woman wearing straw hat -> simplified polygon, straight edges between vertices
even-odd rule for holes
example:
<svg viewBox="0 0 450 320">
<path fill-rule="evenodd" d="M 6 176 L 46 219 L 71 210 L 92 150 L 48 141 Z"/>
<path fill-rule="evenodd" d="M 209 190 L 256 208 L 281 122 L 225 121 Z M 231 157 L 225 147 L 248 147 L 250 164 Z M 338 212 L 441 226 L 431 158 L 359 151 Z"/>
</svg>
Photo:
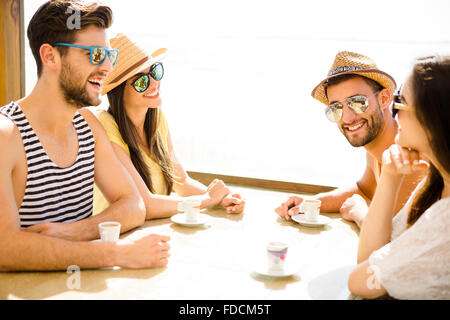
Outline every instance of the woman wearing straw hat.
<svg viewBox="0 0 450 320">
<path fill-rule="evenodd" d="M 432 56 L 418 58 L 401 90 L 394 96 L 393 113 L 394 118 L 398 112 L 399 129 L 393 145 L 383 153 L 382 170 L 380 181 L 361 231 L 358 252 L 358 266 L 349 277 L 349 289 L 355 294 L 365 298 L 375 298 L 387 293 L 392 297 L 399 299 L 450 299 L 450 130 L 450 56 Z M 402 210 L 392 219 L 398 190 L 404 178 L 418 171 L 426 172 L 427 176 L 417 187 Z"/>
<path fill-rule="evenodd" d="M 120 55 L 112 72 L 108 75 L 103 84 L 102 95 L 107 94 L 109 103 L 108 112 L 98 108 L 94 108 L 94 113 L 102 124 L 106 131 L 111 141 L 116 154 L 132 177 L 146 205 L 146 219 L 168 217 L 178 213 L 179 204 L 184 197 L 195 198 L 201 200 L 201 208 L 218 205 L 225 207 L 228 213 L 239 213 L 243 211 L 245 202 L 239 194 L 232 194 L 222 181 L 216 179 L 207 187 L 188 176 L 174 153 L 167 122 L 160 108 L 161 103 L 160 92 L 160 82 L 164 74 L 164 70 L 161 60 L 166 56 L 166 49 L 162 48 L 155 51 L 150 55 L 127 37 L 123 34 L 118 34 L 115 38 L 110 39 L 111 45 L 120 50 Z M 94 194 L 94 214 L 101 212 L 108 206 L 108 202 L 97 188 Z M 180 196 L 170 196 L 173 189 Z"/>
</svg>

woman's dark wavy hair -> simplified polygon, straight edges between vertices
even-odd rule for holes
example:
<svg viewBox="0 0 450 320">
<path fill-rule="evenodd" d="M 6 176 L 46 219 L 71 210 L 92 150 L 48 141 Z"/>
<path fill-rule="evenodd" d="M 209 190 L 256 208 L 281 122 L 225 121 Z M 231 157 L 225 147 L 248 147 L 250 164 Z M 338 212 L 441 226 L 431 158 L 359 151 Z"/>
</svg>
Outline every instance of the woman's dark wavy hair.
<svg viewBox="0 0 450 320">
<path fill-rule="evenodd" d="M 450 56 L 445 56 L 433 55 L 435 56 L 418 57 L 414 63 L 411 78 L 414 108 L 416 117 L 425 130 L 430 145 L 433 153 L 440 167 L 448 173 L 450 173 L 450 63 Z M 434 165 L 430 163 L 430 169 L 425 184 L 413 201 L 412 205 L 408 218 L 408 226 L 413 225 L 428 208 L 434 203 L 440 199 L 444 186 L 444 181 L 442 175 Z"/>
<path fill-rule="evenodd" d="M 114 118 L 124 141 L 129 147 L 131 161 L 144 181 L 148 189 L 154 194 L 154 190 L 150 170 L 143 160 L 143 156 L 139 147 L 137 129 L 129 118 L 124 107 L 124 91 L 126 82 L 123 83 L 112 90 L 107 94 L 109 102 L 109 107 L 108 111 Z M 144 123 L 145 141 L 153 159 L 160 167 L 167 186 L 166 194 L 169 195 L 172 191 L 174 180 L 173 169 L 168 150 L 162 140 L 161 134 L 158 130 L 159 108 L 149 108 L 146 114 Z"/>
</svg>

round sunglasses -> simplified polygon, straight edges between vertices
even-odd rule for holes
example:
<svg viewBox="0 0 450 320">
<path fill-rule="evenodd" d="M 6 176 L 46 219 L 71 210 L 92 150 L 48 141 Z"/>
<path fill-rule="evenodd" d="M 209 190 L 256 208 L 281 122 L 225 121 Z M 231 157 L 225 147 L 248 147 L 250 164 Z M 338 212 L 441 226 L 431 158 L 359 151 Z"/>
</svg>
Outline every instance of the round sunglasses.
<svg viewBox="0 0 450 320">
<path fill-rule="evenodd" d="M 102 65 L 104 62 L 107 55 L 112 65 L 114 66 L 117 61 L 119 53 L 119 49 L 108 49 L 103 47 L 91 46 L 86 46 L 64 43 L 55 43 L 54 46 L 63 46 L 79 48 L 87 50 L 91 51 L 90 52 L 90 60 L 91 64 L 96 65 Z"/>
<path fill-rule="evenodd" d="M 366 112 L 369 106 L 368 99 L 375 95 L 380 91 L 378 90 L 368 97 L 362 95 L 358 95 L 352 96 L 346 99 L 346 105 L 356 113 L 359 114 Z M 338 101 L 332 103 L 326 108 L 325 112 L 326 118 L 332 122 L 338 122 L 342 118 L 343 112 L 343 104 Z"/>
<path fill-rule="evenodd" d="M 164 69 L 162 63 L 156 63 L 150 67 L 150 70 L 148 74 L 145 74 L 140 76 L 130 84 L 137 92 L 141 93 L 147 90 L 150 84 L 150 77 L 154 79 L 156 81 L 160 81 L 163 77 L 164 73 Z"/>
</svg>

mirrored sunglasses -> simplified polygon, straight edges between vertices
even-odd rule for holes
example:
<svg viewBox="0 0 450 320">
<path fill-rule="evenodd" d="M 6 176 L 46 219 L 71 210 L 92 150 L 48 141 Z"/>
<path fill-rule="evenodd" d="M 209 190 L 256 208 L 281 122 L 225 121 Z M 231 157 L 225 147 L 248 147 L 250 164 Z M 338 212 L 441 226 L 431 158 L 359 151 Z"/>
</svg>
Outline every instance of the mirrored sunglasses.
<svg viewBox="0 0 450 320">
<path fill-rule="evenodd" d="M 367 97 L 363 95 L 357 95 L 350 97 L 346 99 L 346 105 L 356 113 L 359 114 L 366 112 L 369 106 L 368 102 L 369 98 L 377 94 L 380 91 L 375 91 L 371 96 Z M 342 103 L 338 101 L 330 104 L 325 110 L 325 114 L 328 120 L 332 122 L 338 122 L 342 117 L 343 111 L 343 107 L 344 107 Z"/>
<path fill-rule="evenodd" d="M 119 53 L 119 49 L 108 49 L 103 47 L 91 46 L 84 46 L 72 44 L 64 43 L 55 43 L 54 46 L 63 46 L 79 48 L 87 50 L 91 51 L 90 52 L 90 60 L 91 64 L 96 65 L 102 65 L 104 62 L 107 55 L 113 67 L 116 63 L 118 58 Z"/>
<path fill-rule="evenodd" d="M 160 81 L 163 77 L 164 73 L 164 69 L 162 63 L 157 63 L 153 65 L 152 65 L 148 74 L 145 74 L 140 76 L 135 80 L 131 83 L 131 85 L 137 92 L 141 93 L 147 90 L 150 84 L 150 77 L 154 79 L 156 81 Z"/>
</svg>

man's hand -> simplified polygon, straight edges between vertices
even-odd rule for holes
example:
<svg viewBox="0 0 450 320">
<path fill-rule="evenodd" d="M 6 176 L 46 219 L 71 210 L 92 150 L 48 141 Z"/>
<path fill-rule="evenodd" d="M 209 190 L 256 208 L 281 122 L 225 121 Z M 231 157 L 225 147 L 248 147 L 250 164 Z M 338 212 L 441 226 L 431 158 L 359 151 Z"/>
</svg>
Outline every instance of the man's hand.
<svg viewBox="0 0 450 320">
<path fill-rule="evenodd" d="M 156 234 L 152 234 L 130 242 L 125 239 L 122 243 L 120 240 L 117 244 L 118 248 L 116 259 L 116 265 L 128 268 L 142 268 L 159 267 L 167 265 L 169 256 L 170 256 L 169 251 L 170 247 L 168 243 L 171 237 Z"/>
<path fill-rule="evenodd" d="M 349 221 L 354 221 L 360 228 L 368 212 L 369 207 L 363 197 L 356 193 L 351 196 L 351 197 L 347 198 L 340 208 L 340 212 L 343 218 Z"/>
<path fill-rule="evenodd" d="M 83 239 L 80 234 L 77 234 L 69 223 L 65 224 L 66 223 L 56 223 L 46 222 L 23 228 L 23 231 L 32 232 L 42 234 L 47 236 L 59 238 L 69 240 L 89 240 L 87 239 Z"/>
<path fill-rule="evenodd" d="M 223 199 L 220 205 L 227 210 L 227 213 L 239 213 L 243 212 L 245 205 L 245 200 L 243 199 L 242 198 L 240 194 L 232 194 L 230 193 Z"/>
<path fill-rule="evenodd" d="M 299 207 L 305 198 L 304 197 L 296 196 L 292 196 L 288 198 L 288 200 L 283 203 L 278 207 L 274 211 L 281 217 L 287 220 L 291 220 L 291 216 L 295 215 L 299 213 Z"/>
</svg>

